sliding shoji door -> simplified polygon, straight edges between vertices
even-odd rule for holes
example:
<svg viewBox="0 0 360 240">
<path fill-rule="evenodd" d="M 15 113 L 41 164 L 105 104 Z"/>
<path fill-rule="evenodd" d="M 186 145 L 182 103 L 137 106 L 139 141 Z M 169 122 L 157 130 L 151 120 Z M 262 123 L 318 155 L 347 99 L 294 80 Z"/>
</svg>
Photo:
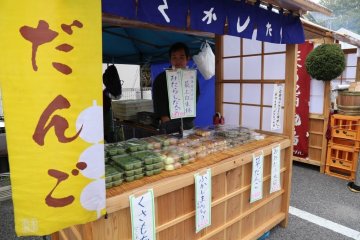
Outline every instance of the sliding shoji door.
<svg viewBox="0 0 360 240">
<path fill-rule="evenodd" d="M 229 36 L 222 36 L 222 45 L 218 50 L 217 54 L 221 54 L 221 69 L 217 76 L 221 78 L 218 82 L 217 94 L 218 110 L 221 110 L 224 116 L 227 124 L 239 125 L 261 130 L 270 131 L 272 96 L 275 83 L 284 85 L 285 81 L 286 63 L 286 45 L 266 43 L 252 40 Z M 284 108 L 282 108 L 281 115 L 281 119 L 284 120 Z M 275 132 L 283 133 L 283 128 Z"/>
</svg>

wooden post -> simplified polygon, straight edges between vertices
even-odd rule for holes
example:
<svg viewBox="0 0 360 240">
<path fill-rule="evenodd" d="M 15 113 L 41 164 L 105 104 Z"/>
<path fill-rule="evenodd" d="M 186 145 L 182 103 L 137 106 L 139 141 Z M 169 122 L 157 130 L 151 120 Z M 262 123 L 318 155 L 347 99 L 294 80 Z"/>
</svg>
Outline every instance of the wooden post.
<svg viewBox="0 0 360 240">
<path fill-rule="evenodd" d="M 323 173 L 325 172 L 326 155 L 327 153 L 326 148 L 327 150 L 327 141 L 326 134 L 328 126 L 330 110 L 330 101 L 331 90 L 330 81 L 326 81 L 324 85 L 324 96 L 323 115 L 323 120 L 324 118 L 323 125 L 322 145 L 322 149 L 320 165 L 320 172 Z"/>
<path fill-rule="evenodd" d="M 298 45 L 287 45 L 286 50 L 286 62 L 285 85 L 285 97 L 284 102 L 286 103 L 284 107 L 284 135 L 288 136 L 292 144 L 293 143 L 294 135 L 294 127 L 295 105 L 296 80 L 297 62 L 297 57 Z M 287 170 L 284 174 L 284 188 L 285 192 L 283 196 L 282 207 L 283 212 L 285 212 L 285 219 L 281 223 L 282 228 L 288 226 L 288 215 L 290 200 L 291 187 L 292 169 L 293 145 L 289 146 L 291 147 L 285 149 L 285 166 Z"/>
<path fill-rule="evenodd" d="M 358 46 L 357 51 L 357 58 L 356 73 L 356 81 L 359 82 L 360 82 L 360 49 Z"/>
<path fill-rule="evenodd" d="M 223 79 L 223 62 L 222 58 L 223 54 L 223 37 L 220 35 L 216 35 L 215 40 L 215 62 L 216 60 L 215 73 L 215 112 L 220 112 L 223 116 L 223 103 L 222 105 L 223 97 L 223 85 L 221 82 Z"/>
</svg>

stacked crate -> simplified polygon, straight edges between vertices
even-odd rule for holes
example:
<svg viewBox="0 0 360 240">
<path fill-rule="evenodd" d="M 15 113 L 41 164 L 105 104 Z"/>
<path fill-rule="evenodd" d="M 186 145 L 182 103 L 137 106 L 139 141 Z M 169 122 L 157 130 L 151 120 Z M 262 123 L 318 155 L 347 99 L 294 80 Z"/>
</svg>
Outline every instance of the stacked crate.
<svg viewBox="0 0 360 240">
<path fill-rule="evenodd" d="M 360 144 L 360 116 L 350 116 L 346 115 L 334 114 L 331 118 L 331 139 L 328 144 L 327 158 L 326 163 L 325 173 L 329 175 L 337 177 L 351 181 L 354 181 L 355 177 L 355 172 L 357 168 L 359 154 Z"/>
<path fill-rule="evenodd" d="M 134 120 L 134 122 L 137 118 L 137 113 L 140 112 L 153 112 L 153 102 L 152 100 L 142 99 L 138 99 L 134 100 L 116 100 L 112 101 L 112 109 L 114 118 L 116 118 L 120 120 Z"/>
</svg>

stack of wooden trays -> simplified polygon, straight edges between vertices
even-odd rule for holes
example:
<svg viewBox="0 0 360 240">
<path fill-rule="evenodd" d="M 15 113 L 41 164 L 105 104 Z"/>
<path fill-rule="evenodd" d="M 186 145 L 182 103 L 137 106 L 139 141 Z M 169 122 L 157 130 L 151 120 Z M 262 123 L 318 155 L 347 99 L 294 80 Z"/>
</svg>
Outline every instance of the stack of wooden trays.
<svg viewBox="0 0 360 240">
<path fill-rule="evenodd" d="M 336 114 L 331 116 L 331 139 L 328 144 L 327 156 L 325 172 L 326 174 L 347 180 L 354 181 L 355 177 L 355 172 L 357 168 L 360 146 L 360 116 L 352 116 Z"/>
</svg>

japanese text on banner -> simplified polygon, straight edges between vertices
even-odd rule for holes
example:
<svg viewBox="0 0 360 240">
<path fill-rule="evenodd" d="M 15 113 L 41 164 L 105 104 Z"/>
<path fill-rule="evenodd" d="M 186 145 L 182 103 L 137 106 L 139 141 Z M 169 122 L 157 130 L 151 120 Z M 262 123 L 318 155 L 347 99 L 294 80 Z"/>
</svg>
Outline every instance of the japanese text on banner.
<svg viewBox="0 0 360 240">
<path fill-rule="evenodd" d="M 170 118 L 172 119 L 190 117 L 195 117 L 196 115 L 196 70 L 188 70 L 179 69 L 175 70 L 166 70 L 166 74 L 168 93 L 170 114 Z"/>
<path fill-rule="evenodd" d="M 0 10 L 1 46 L 2 54 L 0 76 L 4 103 L 9 159 L 12 179 L 15 225 L 17 235 L 46 235 L 70 226 L 96 220 L 105 213 L 104 147 L 103 142 L 102 119 L 101 72 L 101 9 L 100 1 L 64 1 L 56 0 L 45 3 L 39 0 L 21 2 L 21 8 L 11 0 L 2 2 Z"/>
<path fill-rule="evenodd" d="M 295 99 L 295 121 L 294 125 L 293 154 L 295 156 L 303 158 L 308 158 L 309 148 L 309 109 L 311 77 L 306 71 L 305 62 L 307 55 L 312 51 L 314 47 L 313 43 L 306 42 L 298 45 L 297 64 L 297 71 Z"/>
<path fill-rule="evenodd" d="M 130 204 L 132 232 L 132 240 L 155 240 L 156 238 L 155 220 L 154 199 L 153 190 L 149 189 L 148 191 L 140 196 L 136 197 L 133 195 L 129 196 Z"/>
<path fill-rule="evenodd" d="M 257 156 L 253 155 L 252 170 L 251 184 L 251 188 L 250 203 L 254 202 L 263 198 L 263 160 L 264 156 L 262 151 L 261 154 Z"/>
<path fill-rule="evenodd" d="M 280 149 L 280 145 L 273 148 L 272 149 L 272 153 L 271 170 L 271 174 L 270 193 L 271 193 L 275 192 L 281 189 L 281 185 L 280 180 L 281 182 L 280 169 L 280 156 L 281 152 Z"/>
<path fill-rule="evenodd" d="M 211 225 L 211 186 L 212 188 L 211 181 L 211 169 L 207 169 L 205 174 L 200 174 L 198 173 L 194 175 L 195 179 L 195 199 L 196 217 L 195 215 L 196 221 L 196 233 L 197 233 L 203 229 Z"/>
</svg>

